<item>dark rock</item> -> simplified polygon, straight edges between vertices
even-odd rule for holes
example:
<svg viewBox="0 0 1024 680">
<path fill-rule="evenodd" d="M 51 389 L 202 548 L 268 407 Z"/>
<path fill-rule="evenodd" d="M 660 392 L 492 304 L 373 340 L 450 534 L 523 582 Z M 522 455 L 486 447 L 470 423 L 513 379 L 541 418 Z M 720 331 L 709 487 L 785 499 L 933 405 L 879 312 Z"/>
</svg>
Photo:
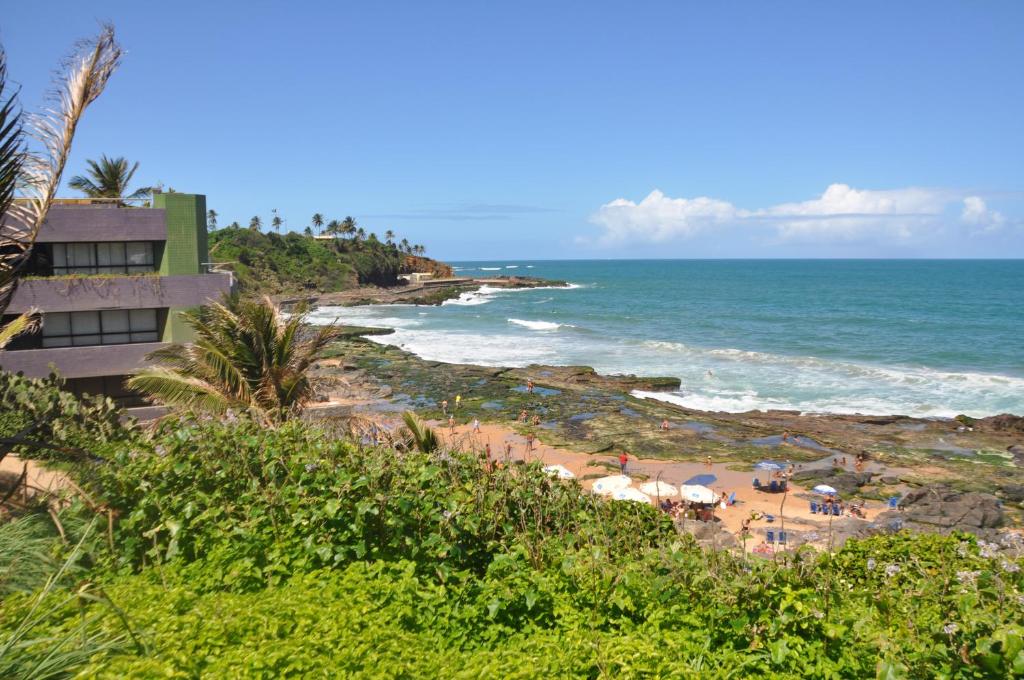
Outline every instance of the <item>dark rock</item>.
<svg viewBox="0 0 1024 680">
<path fill-rule="evenodd" d="M 979 419 L 974 422 L 975 427 L 1000 432 L 1016 432 L 1024 434 L 1024 417 L 1008 414 L 1001 414 L 995 416 Z"/>
<path fill-rule="evenodd" d="M 1024 466 L 1024 445 L 1017 444 L 1007 447 L 1007 451 L 1013 455 L 1015 464 L 1019 466 Z"/>
<path fill-rule="evenodd" d="M 701 546 L 717 549 L 726 549 L 735 547 L 737 543 L 737 538 L 720 523 L 716 521 L 708 522 L 689 520 L 677 519 L 675 523 L 678 532 L 692 535 Z"/>
<path fill-rule="evenodd" d="M 888 485 L 892 485 L 900 483 L 900 478 L 893 476 L 882 476 L 880 479 L 881 483 Z"/>
<path fill-rule="evenodd" d="M 793 474 L 792 479 L 797 482 L 804 483 L 809 486 L 821 483 L 834 487 L 841 494 L 853 494 L 861 487 L 871 482 L 874 473 L 866 472 L 850 472 L 835 468 L 822 468 L 799 471 Z"/>
<path fill-rule="evenodd" d="M 1004 497 L 1011 502 L 1020 503 L 1024 502 L 1024 485 L 1009 484 L 1007 485 L 1003 485 L 1000 490 Z"/>
<path fill-rule="evenodd" d="M 992 494 L 975 492 L 961 492 L 942 485 L 930 485 L 908 493 L 901 501 L 898 510 L 885 512 L 877 516 L 873 529 L 879 531 L 894 531 L 904 528 L 916 531 L 948 534 L 954 531 L 962 531 L 985 535 L 1003 524 L 1004 514 L 999 499 Z"/>
</svg>

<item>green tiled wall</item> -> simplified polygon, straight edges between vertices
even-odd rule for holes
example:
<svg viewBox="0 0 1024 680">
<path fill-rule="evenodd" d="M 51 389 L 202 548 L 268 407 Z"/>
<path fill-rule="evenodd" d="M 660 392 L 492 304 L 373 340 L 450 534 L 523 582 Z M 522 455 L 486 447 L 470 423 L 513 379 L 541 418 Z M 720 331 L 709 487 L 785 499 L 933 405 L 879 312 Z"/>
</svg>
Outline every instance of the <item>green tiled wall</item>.
<svg viewBox="0 0 1024 680">
<path fill-rule="evenodd" d="M 173 193 L 154 194 L 154 207 L 165 209 L 167 232 L 167 240 L 160 257 L 159 272 L 161 276 L 201 274 L 205 271 L 201 264 L 209 261 L 206 226 L 206 203 L 204 195 Z M 164 328 L 162 340 L 166 342 L 190 342 L 193 338 L 192 330 L 180 319 L 179 312 L 185 308 L 170 308 Z"/>
<path fill-rule="evenodd" d="M 206 225 L 206 204 L 204 195 L 173 193 L 154 194 L 154 207 L 165 209 L 167 232 L 167 239 L 160 262 L 159 273 L 163 275 L 182 275 L 202 273 L 201 263 L 208 261 Z"/>
</svg>

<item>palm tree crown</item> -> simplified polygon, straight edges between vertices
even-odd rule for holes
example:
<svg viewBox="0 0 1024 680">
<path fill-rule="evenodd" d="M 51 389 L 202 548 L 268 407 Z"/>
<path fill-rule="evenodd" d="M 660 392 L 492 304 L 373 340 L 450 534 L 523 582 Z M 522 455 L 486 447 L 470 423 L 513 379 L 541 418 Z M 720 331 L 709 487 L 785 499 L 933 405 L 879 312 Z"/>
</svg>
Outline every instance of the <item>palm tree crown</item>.
<svg viewBox="0 0 1024 680">
<path fill-rule="evenodd" d="M 315 213 L 311 219 L 312 226 L 316 229 L 318 233 L 322 233 L 322 228 L 324 224 L 324 219 L 322 213 Z"/>
<path fill-rule="evenodd" d="M 88 177 L 80 175 L 76 175 L 69 180 L 69 188 L 81 191 L 91 198 L 137 199 L 152 193 L 152 188 L 148 187 L 140 188 L 129 194 L 128 189 L 130 183 L 139 166 L 138 161 L 131 165 L 124 157 L 112 158 L 103 155 L 98 162 L 92 159 L 86 160 Z"/>
<path fill-rule="evenodd" d="M 325 347 L 339 337 L 340 330 L 333 325 L 324 326 L 313 332 L 303 335 L 307 309 L 301 307 L 286 317 L 270 299 L 246 300 L 233 296 L 194 311 L 182 312 L 182 319 L 195 330 L 196 341 L 188 345 L 173 345 L 153 352 L 149 358 L 159 361 L 158 365 L 143 370 L 129 380 L 130 387 L 150 395 L 163 404 L 220 414 L 232 408 L 249 411 L 260 420 L 269 424 L 281 421 L 296 413 L 313 395 L 316 386 L 307 371 L 321 355 Z"/>
<path fill-rule="evenodd" d="M 341 223 L 341 233 L 350 236 L 356 234 L 357 230 L 357 223 L 351 216 L 347 216 Z"/>
<path fill-rule="evenodd" d="M 262 222 L 259 216 L 253 216 L 250 221 L 249 227 L 251 230 L 258 231 L 261 229 Z"/>
</svg>

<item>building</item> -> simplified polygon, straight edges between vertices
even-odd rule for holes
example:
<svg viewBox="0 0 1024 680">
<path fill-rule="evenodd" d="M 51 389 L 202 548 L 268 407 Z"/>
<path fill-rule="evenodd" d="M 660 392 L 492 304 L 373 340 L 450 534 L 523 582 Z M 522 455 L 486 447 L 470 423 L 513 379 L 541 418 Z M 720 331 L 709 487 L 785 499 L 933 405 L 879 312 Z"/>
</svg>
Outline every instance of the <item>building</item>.
<svg viewBox="0 0 1024 680">
<path fill-rule="evenodd" d="M 108 201 L 70 200 L 55 203 L 39 233 L 30 263 L 5 314 L 5 320 L 33 308 L 41 311 L 41 327 L 37 332 L 17 338 L 0 355 L 0 368 L 38 378 L 55 371 L 65 378 L 67 388 L 76 393 L 106 394 L 126 406 L 140 405 L 142 399 L 125 390 L 124 379 L 147 362 L 145 355 L 168 344 L 190 341 L 190 329 L 181 321 L 179 312 L 219 298 L 233 288 L 231 272 L 208 272 L 205 196 L 178 193 L 154 194 L 152 207 L 129 207 Z"/>
</svg>

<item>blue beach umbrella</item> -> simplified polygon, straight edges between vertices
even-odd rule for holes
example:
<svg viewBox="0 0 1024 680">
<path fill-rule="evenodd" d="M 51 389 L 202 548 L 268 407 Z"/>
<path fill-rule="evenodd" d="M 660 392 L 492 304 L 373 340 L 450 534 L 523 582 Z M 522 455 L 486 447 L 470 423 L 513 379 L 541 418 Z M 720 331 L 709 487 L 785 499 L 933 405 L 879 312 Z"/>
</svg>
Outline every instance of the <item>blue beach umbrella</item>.
<svg viewBox="0 0 1024 680">
<path fill-rule="evenodd" d="M 712 474 L 699 474 L 687 480 L 682 484 L 687 485 L 695 485 L 706 486 L 714 483 L 718 478 Z"/>
<path fill-rule="evenodd" d="M 812 489 L 813 492 L 819 494 L 832 496 L 837 494 L 837 490 L 831 486 L 823 484 L 819 484 Z"/>
</svg>

